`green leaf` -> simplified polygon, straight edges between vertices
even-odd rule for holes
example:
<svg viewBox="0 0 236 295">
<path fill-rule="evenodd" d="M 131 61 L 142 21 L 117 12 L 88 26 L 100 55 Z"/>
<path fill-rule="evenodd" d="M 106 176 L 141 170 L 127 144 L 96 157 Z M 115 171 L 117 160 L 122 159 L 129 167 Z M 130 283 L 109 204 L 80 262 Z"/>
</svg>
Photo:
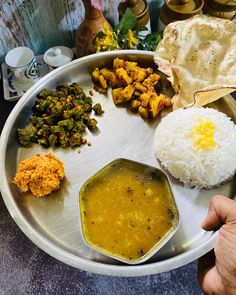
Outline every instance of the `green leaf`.
<svg viewBox="0 0 236 295">
<path fill-rule="evenodd" d="M 99 38 L 100 39 L 104 37 L 105 35 L 106 34 L 102 31 L 101 31 L 99 32 L 98 32 L 96 36 L 95 37 L 95 38 Z"/>
<path fill-rule="evenodd" d="M 122 17 L 119 23 L 115 28 L 114 30 L 118 37 L 120 34 L 125 35 L 126 35 L 129 29 L 133 30 L 135 28 L 136 24 L 136 18 L 132 13 L 132 11 L 128 8 L 127 8 L 124 15 Z"/>
<path fill-rule="evenodd" d="M 148 31 L 148 28 L 144 26 L 136 26 L 135 29 L 136 32 L 144 31 Z"/>
<path fill-rule="evenodd" d="M 144 38 L 139 38 L 139 43 L 137 47 L 138 49 L 143 50 L 154 51 L 159 43 L 163 37 L 163 32 L 159 32 L 157 33 L 153 33 L 149 34 Z"/>
<path fill-rule="evenodd" d="M 96 44 L 96 39 L 99 38 L 97 39 L 102 39 L 105 35 L 103 31 L 101 31 L 97 33 L 92 42 L 93 46 L 97 45 Z"/>
</svg>

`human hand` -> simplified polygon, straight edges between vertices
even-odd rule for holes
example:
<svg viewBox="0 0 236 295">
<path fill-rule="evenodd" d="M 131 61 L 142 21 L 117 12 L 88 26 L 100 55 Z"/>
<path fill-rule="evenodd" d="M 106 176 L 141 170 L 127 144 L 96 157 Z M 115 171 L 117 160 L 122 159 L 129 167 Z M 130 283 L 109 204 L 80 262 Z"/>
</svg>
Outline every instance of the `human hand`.
<svg viewBox="0 0 236 295">
<path fill-rule="evenodd" d="M 198 264 L 198 280 L 204 293 L 208 295 L 236 295 L 236 202 L 223 196 L 214 196 L 211 200 L 207 217 L 205 219 L 202 224 L 202 228 L 208 231 L 219 229 L 219 233 L 216 240 L 215 249 L 199 259 Z"/>
</svg>

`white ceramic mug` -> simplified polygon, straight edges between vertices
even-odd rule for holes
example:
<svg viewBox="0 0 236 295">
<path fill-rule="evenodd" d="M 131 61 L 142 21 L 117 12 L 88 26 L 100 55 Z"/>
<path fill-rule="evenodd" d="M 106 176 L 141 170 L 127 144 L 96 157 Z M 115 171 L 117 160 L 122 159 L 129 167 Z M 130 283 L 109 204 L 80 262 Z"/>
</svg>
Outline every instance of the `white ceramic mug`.
<svg viewBox="0 0 236 295">
<path fill-rule="evenodd" d="M 17 47 L 9 51 L 5 57 L 5 61 L 9 68 L 14 72 L 15 78 L 23 83 L 33 83 L 39 76 L 39 74 L 36 60 L 33 52 L 30 48 L 26 47 Z"/>
</svg>

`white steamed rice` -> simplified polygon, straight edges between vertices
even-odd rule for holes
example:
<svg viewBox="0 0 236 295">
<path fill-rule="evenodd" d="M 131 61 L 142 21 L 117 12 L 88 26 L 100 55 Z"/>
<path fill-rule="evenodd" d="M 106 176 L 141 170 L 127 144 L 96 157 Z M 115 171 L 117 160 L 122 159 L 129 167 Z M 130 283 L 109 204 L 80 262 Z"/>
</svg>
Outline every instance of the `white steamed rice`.
<svg viewBox="0 0 236 295">
<path fill-rule="evenodd" d="M 223 113 L 210 108 L 191 108 L 189 109 L 179 109 L 171 113 L 162 119 L 155 132 L 154 147 L 154 153 L 161 163 L 173 176 L 181 181 L 187 186 L 195 186 L 199 188 L 207 188 L 215 186 L 230 179 L 235 174 L 236 168 L 236 125 Z M 209 150 L 195 150 L 193 142 L 189 136 L 190 131 L 198 124 L 200 116 L 204 121 L 209 120 L 213 121 L 215 125 L 214 139 L 216 143 L 216 148 Z"/>
</svg>

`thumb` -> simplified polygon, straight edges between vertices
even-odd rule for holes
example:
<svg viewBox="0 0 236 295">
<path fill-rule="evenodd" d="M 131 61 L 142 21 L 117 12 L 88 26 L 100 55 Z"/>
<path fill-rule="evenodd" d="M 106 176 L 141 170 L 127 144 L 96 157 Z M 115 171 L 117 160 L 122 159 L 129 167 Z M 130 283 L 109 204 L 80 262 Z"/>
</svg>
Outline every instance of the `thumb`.
<svg viewBox="0 0 236 295">
<path fill-rule="evenodd" d="M 236 203 L 235 201 L 223 196 L 217 195 L 211 199 L 207 216 L 201 225 L 203 229 L 208 230 L 213 230 L 218 229 L 224 224 L 229 222 L 234 219 L 236 219 Z"/>
</svg>

